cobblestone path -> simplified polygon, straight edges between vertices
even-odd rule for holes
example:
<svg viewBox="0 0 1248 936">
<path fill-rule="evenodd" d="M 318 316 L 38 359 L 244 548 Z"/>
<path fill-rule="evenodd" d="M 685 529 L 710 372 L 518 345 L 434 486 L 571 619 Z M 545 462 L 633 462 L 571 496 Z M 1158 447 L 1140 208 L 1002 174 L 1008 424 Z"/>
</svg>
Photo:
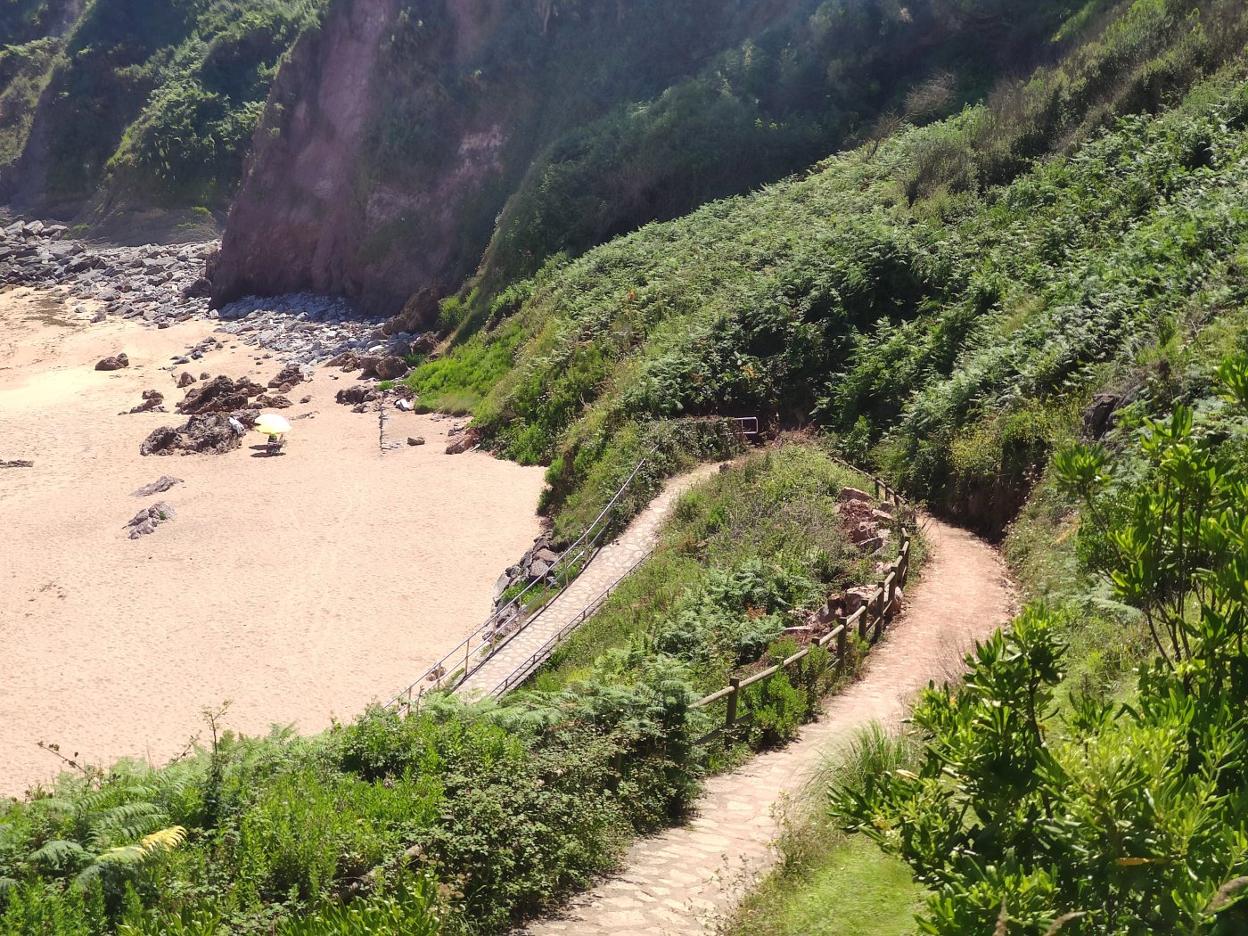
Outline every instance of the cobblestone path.
<svg viewBox="0 0 1248 936">
<path fill-rule="evenodd" d="M 784 749 L 756 756 L 738 771 L 709 779 L 691 822 L 633 844 L 620 873 L 573 901 L 560 915 L 530 926 L 529 936 L 681 936 L 709 932 L 711 918 L 734 906 L 750 883 L 769 868 L 775 857 L 773 842 L 778 832 L 776 809 L 787 795 L 797 792 L 828 750 L 849 739 L 871 720 L 891 725 L 903 717 L 909 700 L 931 680 L 941 681 L 960 672 L 963 652 L 1012 617 L 1015 596 L 997 551 L 967 532 L 924 516 L 928 558 L 920 579 L 907 588 L 907 608 L 869 655 L 860 679 L 829 700 L 824 715 Z"/>
</svg>

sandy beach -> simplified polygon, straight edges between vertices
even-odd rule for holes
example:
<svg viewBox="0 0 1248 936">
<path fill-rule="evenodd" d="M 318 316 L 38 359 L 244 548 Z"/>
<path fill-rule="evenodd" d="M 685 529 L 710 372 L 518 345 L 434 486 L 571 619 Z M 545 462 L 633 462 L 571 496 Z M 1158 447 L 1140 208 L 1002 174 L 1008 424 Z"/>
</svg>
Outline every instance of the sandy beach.
<svg viewBox="0 0 1248 936">
<path fill-rule="evenodd" d="M 444 455 L 449 420 L 394 411 L 386 432 L 396 441 L 423 435 L 428 444 L 379 453 L 377 418 L 334 403 L 333 394 L 356 379 L 322 369 L 288 396 L 312 399 L 283 412 L 295 425 L 285 456 L 256 458 L 253 433 L 241 449 L 222 455 L 140 457 L 139 445 L 153 428 L 186 422 L 171 409 L 182 397 L 173 380 L 182 369 L 269 381 L 282 364 L 234 341 L 173 373 L 159 368 L 213 331 L 211 321 L 194 321 L 159 330 L 131 321 L 87 324 L 48 292 L 0 291 L 0 460 L 30 459 L 32 468 L 0 468 L 0 795 L 15 795 L 54 776 L 61 764 L 36 744 L 44 740 L 95 765 L 133 756 L 159 763 L 177 754 L 202 727 L 201 711 L 231 700 L 227 727 L 258 734 L 277 724 L 315 732 L 402 688 L 488 614 L 494 582 L 540 532 L 535 510 L 543 473 L 482 454 Z M 178 514 L 150 535 L 131 541 L 122 528 L 139 509 L 162 499 Z M 117 414 L 139 404 L 143 389 L 164 392 L 169 413 Z M 163 495 L 137 499 L 132 492 L 166 473 L 186 481 Z M 123 350 L 132 366 L 113 372 L 95 372 L 95 361 Z"/>
</svg>

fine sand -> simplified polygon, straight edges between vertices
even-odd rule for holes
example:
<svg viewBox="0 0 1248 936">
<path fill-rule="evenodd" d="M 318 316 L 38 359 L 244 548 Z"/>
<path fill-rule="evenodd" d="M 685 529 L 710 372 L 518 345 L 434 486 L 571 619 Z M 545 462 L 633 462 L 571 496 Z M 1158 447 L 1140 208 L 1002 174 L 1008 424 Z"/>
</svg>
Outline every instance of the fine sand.
<svg viewBox="0 0 1248 936">
<path fill-rule="evenodd" d="M 494 582 L 540 532 L 535 510 L 543 473 L 479 454 L 444 455 L 450 421 L 391 411 L 386 434 L 403 445 L 381 455 L 375 414 L 355 414 L 332 398 L 355 377 L 323 370 L 288 395 L 312 400 L 283 411 L 294 427 L 285 456 L 259 457 L 251 450 L 262 438 L 250 433 L 241 449 L 224 455 L 140 457 L 139 444 L 154 427 L 185 422 L 172 408 L 184 395 L 161 366 L 213 331 L 210 322 L 189 322 L 160 331 L 131 322 L 87 325 L 50 294 L 21 289 L 0 292 L 0 460 L 33 459 L 34 468 L 0 468 L 0 795 L 15 795 L 54 776 L 62 765 L 36 743 L 46 741 L 97 766 L 130 756 L 160 763 L 178 754 L 203 727 L 202 712 L 230 700 L 226 726 L 251 735 L 288 723 L 308 733 L 357 715 L 370 701 L 390 698 L 488 615 Z M 251 377 L 266 384 L 281 365 L 221 334 L 226 347 L 176 370 Z M 121 528 L 141 507 L 161 499 L 174 506 L 177 516 L 146 537 L 130 541 Z M 164 392 L 169 413 L 123 415 L 148 387 Z M 186 480 L 166 493 L 142 500 L 131 493 L 165 473 Z M 95 361 L 121 351 L 129 354 L 128 370 L 95 372 Z M 420 435 L 428 444 L 409 448 L 405 438 Z"/>
</svg>

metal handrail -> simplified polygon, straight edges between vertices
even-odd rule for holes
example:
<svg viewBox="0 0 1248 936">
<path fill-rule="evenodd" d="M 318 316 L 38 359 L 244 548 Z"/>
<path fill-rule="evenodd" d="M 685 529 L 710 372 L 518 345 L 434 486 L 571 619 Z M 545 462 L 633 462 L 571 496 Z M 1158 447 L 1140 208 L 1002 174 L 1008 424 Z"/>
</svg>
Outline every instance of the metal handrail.
<svg viewBox="0 0 1248 936">
<path fill-rule="evenodd" d="M 515 610 L 518 617 L 522 613 L 520 606 L 525 595 L 545 580 L 544 576 L 531 582 L 507 603 L 494 611 L 490 617 L 386 704 L 385 708 L 393 708 L 403 703 L 410 711 L 414 691 L 417 704 L 426 692 L 457 688 L 513 638 L 534 623 L 541 615 L 572 584 L 566 581 L 512 631 L 499 641 L 485 639 L 483 635 L 508 613 Z M 608 525 L 602 525 L 590 540 L 590 534 L 613 508 L 651 456 L 657 451 L 657 443 L 640 460 L 600 513 L 577 539 L 552 563 L 547 575 L 561 567 L 574 566 L 588 554 L 590 559 Z M 651 553 L 647 552 L 619 579 L 593 602 L 579 613 L 574 621 L 564 626 L 556 636 L 559 640 L 599 608 L 606 596 Z M 759 434 L 759 421 L 757 417 L 723 417 L 734 424 L 743 437 Z M 491 653 L 472 665 L 472 645 L 475 638 L 478 654 L 485 643 Z M 453 660 L 458 661 L 462 653 L 463 664 L 453 670 L 447 670 Z M 577 554 L 568 559 L 575 549 Z"/>
<path fill-rule="evenodd" d="M 555 647 L 602 607 L 606 601 L 631 573 L 654 553 L 653 547 L 641 555 L 613 582 L 604 589 L 572 619 L 566 623 L 540 647 L 498 684 L 486 693 L 487 695 L 500 696 L 524 680 L 548 657 Z"/>
<path fill-rule="evenodd" d="M 474 671 L 472 664 L 473 641 L 477 641 L 477 652 L 486 644 L 494 653 L 533 622 L 570 583 L 566 582 L 517 628 L 503 640 L 497 642 L 486 639 L 484 635 L 509 613 L 515 611 L 519 616 L 523 597 L 545 580 L 545 576 L 534 580 L 505 604 L 494 610 L 488 618 L 451 650 L 433 664 L 415 680 L 386 703 L 385 708 L 393 708 L 401 704 L 411 707 L 414 693 L 417 703 L 425 692 L 443 689 L 449 675 L 456 679 L 453 688 L 463 682 Z M 652 454 L 652 450 L 638 462 L 624 482 L 582 534 L 558 556 L 549 569 L 547 575 L 562 567 L 574 566 L 593 551 L 609 525 L 599 525 L 623 495 Z M 451 670 L 452 661 L 458 661 L 462 655 L 462 667 Z M 486 661 L 480 660 L 478 666 Z"/>
</svg>

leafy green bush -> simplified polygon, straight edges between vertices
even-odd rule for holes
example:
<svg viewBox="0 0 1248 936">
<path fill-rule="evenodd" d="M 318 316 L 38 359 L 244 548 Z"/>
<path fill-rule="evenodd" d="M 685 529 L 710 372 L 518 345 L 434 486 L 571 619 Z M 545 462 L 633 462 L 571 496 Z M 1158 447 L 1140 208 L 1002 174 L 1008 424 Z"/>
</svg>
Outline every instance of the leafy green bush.
<svg viewBox="0 0 1248 936">
<path fill-rule="evenodd" d="M 881 773 L 836 790 L 833 807 L 846 823 L 905 859 L 934 892 L 921 918 L 925 932 L 950 934 L 994 930 L 1007 933 L 1239 932 L 1247 924 L 1243 906 L 1248 858 L 1248 809 L 1242 793 L 1248 762 L 1241 709 L 1244 697 L 1245 533 L 1248 529 L 1248 464 L 1240 441 L 1248 430 L 1248 357 L 1227 359 L 1219 372 L 1233 417 L 1216 409 L 1203 424 L 1180 404 L 1169 419 L 1145 422 L 1135 455 L 1147 469 L 1142 479 L 1129 457 L 1115 471 L 1104 450 L 1080 446 L 1063 452 L 1056 465 L 1064 484 L 1083 501 L 1085 522 L 1081 535 L 1084 561 L 1110 581 L 1117 597 L 1145 614 L 1156 656 L 1140 668 L 1136 695 L 1122 707 L 1096 695 L 1075 695 L 1060 714 L 1054 702 L 1067 654 L 1059 623 L 1043 607 L 1031 607 L 1004 633 L 999 632 L 969 655 L 970 673 L 962 688 L 928 689 L 913 711 L 923 745 L 918 767 Z"/>
</svg>

